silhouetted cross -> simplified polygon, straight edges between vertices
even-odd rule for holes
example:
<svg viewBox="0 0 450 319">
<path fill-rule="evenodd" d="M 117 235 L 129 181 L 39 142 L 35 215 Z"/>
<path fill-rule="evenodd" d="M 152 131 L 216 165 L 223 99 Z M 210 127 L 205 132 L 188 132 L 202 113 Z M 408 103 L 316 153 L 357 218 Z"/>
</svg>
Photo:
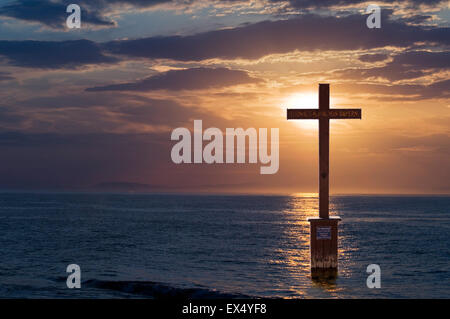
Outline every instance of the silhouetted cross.
<svg viewBox="0 0 450 319">
<path fill-rule="evenodd" d="M 330 109 L 329 102 L 329 84 L 319 84 L 319 109 L 287 109 L 287 119 L 319 119 L 319 217 L 325 219 L 329 219 L 329 119 L 361 119 L 361 109 Z"/>
</svg>

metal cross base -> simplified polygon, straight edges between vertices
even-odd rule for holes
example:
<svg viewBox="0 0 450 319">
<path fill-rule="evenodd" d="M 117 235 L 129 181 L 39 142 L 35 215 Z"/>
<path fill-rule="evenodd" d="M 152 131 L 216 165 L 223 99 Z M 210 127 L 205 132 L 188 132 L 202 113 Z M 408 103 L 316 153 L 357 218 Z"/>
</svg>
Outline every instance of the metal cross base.
<svg viewBox="0 0 450 319">
<path fill-rule="evenodd" d="M 311 274 L 312 278 L 333 278 L 337 277 L 338 265 L 338 223 L 341 219 L 337 216 L 326 218 L 315 217 L 307 219 L 310 223 L 310 247 L 311 269 Z"/>
</svg>

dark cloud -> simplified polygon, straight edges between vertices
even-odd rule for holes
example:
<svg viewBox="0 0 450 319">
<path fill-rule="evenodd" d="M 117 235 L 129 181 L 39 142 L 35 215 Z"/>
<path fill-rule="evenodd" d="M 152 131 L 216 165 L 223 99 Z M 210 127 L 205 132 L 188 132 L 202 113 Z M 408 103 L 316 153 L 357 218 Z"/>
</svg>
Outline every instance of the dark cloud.
<svg viewBox="0 0 450 319">
<path fill-rule="evenodd" d="M 9 102 L 15 107 L 27 109 L 33 109 L 39 111 L 43 109 L 51 109 L 55 111 L 62 109 L 73 109 L 77 108 L 84 109 L 95 107 L 103 106 L 111 108 L 120 106 L 127 102 L 130 103 L 144 103 L 148 100 L 144 97 L 132 96 L 120 93 L 110 94 L 103 93 L 93 94 L 87 94 L 83 92 L 78 93 L 69 93 L 61 95 L 43 96 L 37 96 L 13 102 Z"/>
<path fill-rule="evenodd" d="M 428 21 L 432 19 L 433 17 L 429 15 L 415 15 L 413 16 L 404 18 L 403 21 L 408 23 L 415 24 L 420 24 Z"/>
<path fill-rule="evenodd" d="M 14 126 L 18 125 L 24 121 L 25 117 L 21 115 L 13 108 L 12 107 L 0 106 L 0 125 L 9 125 Z"/>
<path fill-rule="evenodd" d="M 345 6 L 353 6 L 360 5 L 369 3 L 365 0 L 319 0 L 321 1 L 313 0 L 287 0 L 291 8 L 304 9 L 323 8 Z M 441 3 L 445 2 L 445 0 L 383 0 L 376 3 L 381 6 L 384 4 L 397 4 L 401 3 L 412 6 L 415 6 L 423 4 L 432 5 L 437 5 Z M 274 3 L 287 1 L 285 0 L 268 0 Z"/>
<path fill-rule="evenodd" d="M 423 86 L 424 87 L 418 89 L 421 98 L 426 98 L 430 99 L 437 98 L 450 98 L 450 80 L 445 80 L 441 81 L 435 82 L 429 85 Z"/>
<path fill-rule="evenodd" d="M 68 14 L 66 11 L 67 6 L 71 2 L 58 2 L 46 0 L 22 0 L 0 7 L 0 15 L 32 22 L 38 22 L 53 28 L 64 28 Z M 100 26 L 114 26 L 114 22 L 102 17 L 100 12 L 83 7 L 81 12 L 82 16 L 82 23 Z"/>
<path fill-rule="evenodd" d="M 376 100 L 383 100 L 391 102 L 394 101 L 417 101 L 427 99 L 443 99 L 450 98 L 450 80 L 442 80 L 427 85 L 415 84 L 395 84 L 391 85 L 379 84 L 349 83 L 336 84 L 334 85 L 336 92 L 345 92 L 347 95 L 350 94 L 356 95 L 369 93 L 375 95 Z"/>
<path fill-rule="evenodd" d="M 439 52 L 419 51 L 409 51 L 396 55 L 393 60 L 382 67 L 367 68 L 359 69 L 349 69 L 337 71 L 334 73 L 346 79 L 357 79 L 382 78 L 393 81 L 416 78 L 429 74 L 435 71 L 450 69 L 450 51 Z"/>
<path fill-rule="evenodd" d="M 363 62 L 376 62 L 385 60 L 389 57 L 388 56 L 387 54 L 365 54 L 360 56 L 359 55 L 358 59 Z"/>
<path fill-rule="evenodd" d="M 75 68 L 87 64 L 110 63 L 118 61 L 117 58 L 107 56 L 102 53 L 100 47 L 94 42 L 86 40 L 60 41 L 33 41 L 0 41 L 0 54 L 8 59 L 12 65 L 24 67 L 31 67 L 55 69 L 56 68 Z"/>
<path fill-rule="evenodd" d="M 173 101 L 169 100 L 144 98 L 140 103 L 130 103 L 126 104 L 122 103 L 122 105 L 112 110 L 122 122 L 147 124 L 156 125 L 167 125 L 175 127 L 182 125 L 187 122 L 191 118 L 197 118 L 212 117 L 206 114 L 198 108 L 191 108 L 185 107 Z"/>
<path fill-rule="evenodd" d="M 206 68 L 201 67 L 179 70 L 172 70 L 146 78 L 137 82 L 116 84 L 98 87 L 88 88 L 87 91 L 145 91 L 162 89 L 173 90 L 192 90 L 231 86 L 240 84 L 261 82 L 261 80 L 250 77 L 247 72 L 236 70 L 232 70 L 225 68 Z"/>
<path fill-rule="evenodd" d="M 364 15 L 352 15 L 339 18 L 314 15 L 305 15 L 287 20 L 269 21 L 246 25 L 232 29 L 217 30 L 188 36 L 180 36 L 154 37 L 132 40 L 113 41 L 104 44 L 104 48 L 113 53 L 131 57 L 162 58 L 184 61 L 198 61 L 215 58 L 230 59 L 242 58 L 247 59 L 257 59 L 270 54 L 290 52 L 296 50 L 304 51 L 323 50 L 345 50 L 370 49 L 388 46 L 404 47 L 409 46 L 416 42 L 431 42 L 441 44 L 450 44 L 450 28 L 429 28 L 408 25 L 400 21 L 387 20 L 383 22 L 383 27 L 379 29 L 367 29 Z"/>
<path fill-rule="evenodd" d="M 90 4 L 94 4 L 100 7 L 105 7 L 112 4 L 131 5 L 133 5 L 137 7 L 144 7 L 142 8 L 151 7 L 159 4 L 170 3 L 186 4 L 185 5 L 191 4 L 195 2 L 195 0 L 85 0 L 84 3 Z"/>
<path fill-rule="evenodd" d="M 29 130 L 37 132 L 45 131 L 70 132 L 113 132 L 120 131 L 125 127 L 131 128 L 137 125 L 169 126 L 173 127 L 182 126 L 193 118 L 207 119 L 216 123 L 224 123 L 223 119 L 199 107 L 188 107 L 170 99 L 159 99 L 136 95 L 126 94 L 119 92 L 96 92 L 96 94 L 81 92 L 77 94 L 65 94 L 42 97 L 32 97 L 24 100 L 10 101 L 8 107 L 0 107 L 0 131 L 14 126 L 18 130 Z M 18 125 L 26 121 L 26 125 Z"/>
<path fill-rule="evenodd" d="M 32 22 L 37 22 L 53 28 L 64 28 L 67 16 L 66 6 L 72 2 L 61 0 L 18 0 L 0 7 L 0 16 L 4 16 Z M 79 0 L 76 2 L 82 9 L 82 23 L 98 26 L 107 27 L 114 27 L 116 23 L 106 16 L 118 6 L 131 6 L 137 8 L 150 8 L 162 4 L 171 4 L 185 7 L 197 3 L 204 3 L 208 1 L 190 0 Z M 346 7 L 351 6 L 355 7 L 368 3 L 364 0 L 323 0 L 319 1 L 313 0 L 268 0 L 269 3 L 289 3 L 287 8 L 302 9 L 323 9 L 331 7 Z M 412 7 L 424 4 L 433 6 L 435 7 L 446 1 L 443 0 L 383 0 L 380 5 L 387 4 L 402 3 Z M 235 3 L 242 7 L 242 1 L 236 0 L 209 0 L 210 4 L 221 3 L 225 3 L 231 5 Z M 424 14 L 409 18 L 411 23 L 421 23 L 431 18 Z"/>
<path fill-rule="evenodd" d="M 425 42 L 441 45 L 450 45 L 450 28 L 411 26 L 399 21 L 386 20 L 381 29 L 367 29 L 365 22 L 365 17 L 361 15 L 353 15 L 340 18 L 314 15 L 306 15 L 286 20 L 266 21 L 230 29 L 212 31 L 189 36 L 163 36 L 129 40 L 120 40 L 99 44 L 86 40 L 52 42 L 46 41 L 0 41 L 0 54 L 8 58 L 13 65 L 29 67 L 50 68 L 67 68 L 76 67 L 86 64 L 114 62 L 118 59 L 106 55 L 105 52 L 135 58 L 145 58 L 154 59 L 163 58 L 184 61 L 198 61 L 215 58 L 232 59 L 242 58 L 247 59 L 257 59 L 270 54 L 285 53 L 295 51 L 372 49 L 387 46 L 406 47 L 418 42 Z"/>
<path fill-rule="evenodd" d="M 14 79 L 11 75 L 11 73 L 7 72 L 0 72 L 0 81 L 5 81 Z"/>
<path fill-rule="evenodd" d="M 421 51 L 409 51 L 395 56 L 393 63 L 414 68 L 420 66 L 424 68 L 450 68 L 450 51 L 437 52 Z"/>
<path fill-rule="evenodd" d="M 106 16 L 116 7 L 122 5 L 129 5 L 138 8 L 147 8 L 166 3 L 171 3 L 183 5 L 188 5 L 194 2 L 189 0 L 79 0 L 75 2 L 60 0 L 18 0 L 0 7 L 0 16 L 4 16 L 31 22 L 37 22 L 52 28 L 59 29 L 65 28 L 65 24 L 68 14 L 66 11 L 67 6 L 72 3 L 78 4 L 81 8 L 82 24 L 87 24 L 95 26 L 108 27 L 112 27 L 117 24 Z"/>
</svg>

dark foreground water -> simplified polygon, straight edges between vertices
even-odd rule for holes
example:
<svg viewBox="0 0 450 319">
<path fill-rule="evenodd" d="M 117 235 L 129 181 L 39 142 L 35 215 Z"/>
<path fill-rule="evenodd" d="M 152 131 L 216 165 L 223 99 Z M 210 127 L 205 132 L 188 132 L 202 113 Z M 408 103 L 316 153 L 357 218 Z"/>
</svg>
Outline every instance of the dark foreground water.
<svg viewBox="0 0 450 319">
<path fill-rule="evenodd" d="M 317 198 L 294 196 L 205 196 L 49 193 L 34 194 L 4 193 L 0 196 L 0 298 L 39 298 L 196 297 L 205 298 L 232 297 L 335 298 L 371 297 L 394 298 L 450 298 L 450 196 L 337 196 L 332 198 L 332 213 L 342 217 L 339 234 L 340 238 L 339 276 L 335 282 L 321 283 L 313 282 L 309 275 L 309 233 L 306 218 L 317 213 Z M 73 263 L 81 267 L 82 289 L 67 289 L 66 284 L 66 266 Z M 369 289 L 366 285 L 366 266 L 377 263 L 381 268 L 381 289 Z"/>
</svg>

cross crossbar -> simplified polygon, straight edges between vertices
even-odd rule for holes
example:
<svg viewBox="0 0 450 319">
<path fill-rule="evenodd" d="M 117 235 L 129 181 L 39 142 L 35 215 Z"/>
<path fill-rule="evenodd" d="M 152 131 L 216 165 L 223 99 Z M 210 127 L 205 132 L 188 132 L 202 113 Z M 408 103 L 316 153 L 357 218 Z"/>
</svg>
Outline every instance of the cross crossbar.
<svg viewBox="0 0 450 319">
<path fill-rule="evenodd" d="M 361 119 L 361 109 L 330 109 L 326 110 L 314 109 L 287 109 L 287 120 L 294 119 L 318 119 L 322 118 L 335 119 Z"/>
</svg>

